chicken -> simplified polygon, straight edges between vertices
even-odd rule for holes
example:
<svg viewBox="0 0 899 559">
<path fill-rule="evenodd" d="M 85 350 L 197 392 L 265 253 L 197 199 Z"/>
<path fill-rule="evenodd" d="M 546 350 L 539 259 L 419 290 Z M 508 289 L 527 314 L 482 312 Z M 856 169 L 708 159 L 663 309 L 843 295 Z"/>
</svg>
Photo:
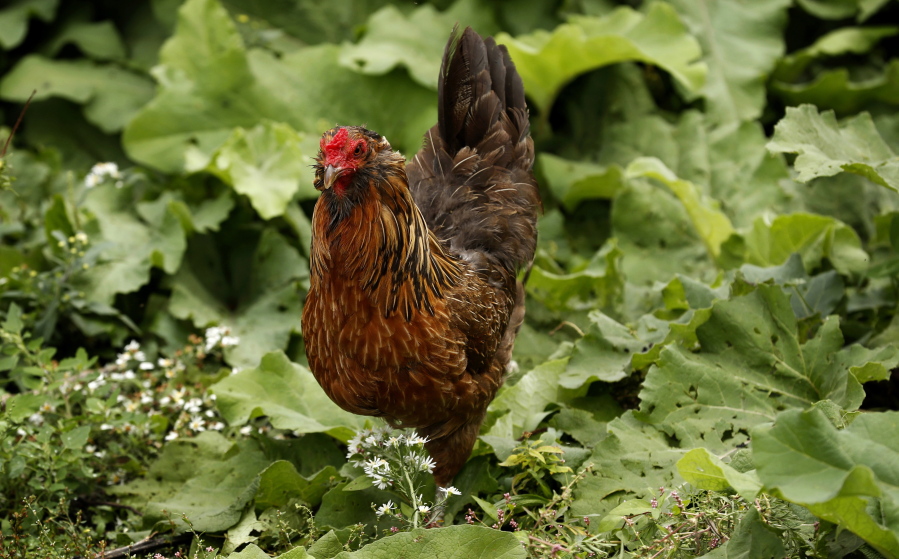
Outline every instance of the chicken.
<svg viewBox="0 0 899 559">
<path fill-rule="evenodd" d="M 522 83 L 505 48 L 467 28 L 460 34 L 454 29 L 444 53 L 438 87 L 438 123 L 426 133 L 424 146 L 408 165 L 380 134 L 357 126 L 338 126 L 324 133 L 315 165 L 315 187 L 321 192 L 312 218 L 311 281 L 301 320 L 310 370 L 331 399 L 342 408 L 354 413 L 384 418 L 391 426 L 414 428 L 427 439 L 426 448 L 436 463 L 434 474 L 437 485 L 446 488 L 469 457 L 488 406 L 502 384 L 517 333 L 524 319 L 524 291 L 519 271 L 525 279 L 535 253 L 537 213 L 543 208 L 532 170 L 534 153 Z"/>
</svg>

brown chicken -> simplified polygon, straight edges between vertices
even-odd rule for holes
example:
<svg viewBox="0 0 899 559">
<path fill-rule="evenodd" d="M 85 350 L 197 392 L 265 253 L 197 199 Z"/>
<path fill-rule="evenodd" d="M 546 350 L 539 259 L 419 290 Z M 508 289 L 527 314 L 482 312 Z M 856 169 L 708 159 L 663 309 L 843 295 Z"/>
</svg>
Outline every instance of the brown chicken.
<svg viewBox="0 0 899 559">
<path fill-rule="evenodd" d="M 518 271 L 530 269 L 536 245 L 536 216 L 542 205 L 532 170 L 534 153 L 522 83 L 505 48 L 467 28 L 461 35 L 454 31 L 445 50 L 438 86 L 438 123 L 426 133 L 424 147 L 408 165 L 383 136 L 362 127 L 339 126 L 324 133 L 315 167 L 315 187 L 322 192 L 314 210 L 311 256 L 311 285 L 303 312 L 302 325 L 310 368 L 328 396 L 344 409 L 354 413 L 382 417 L 392 426 L 414 428 L 429 439 L 425 446 L 436 463 L 435 480 L 440 487 L 448 486 L 469 457 L 487 408 L 502 383 L 515 338 L 524 316 L 524 292 Z"/>
</svg>

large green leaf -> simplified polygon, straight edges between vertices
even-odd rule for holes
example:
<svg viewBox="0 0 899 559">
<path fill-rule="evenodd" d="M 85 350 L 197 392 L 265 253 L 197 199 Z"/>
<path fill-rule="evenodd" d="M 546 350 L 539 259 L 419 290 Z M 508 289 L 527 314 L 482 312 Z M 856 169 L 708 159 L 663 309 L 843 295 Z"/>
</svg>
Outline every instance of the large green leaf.
<svg viewBox="0 0 899 559">
<path fill-rule="evenodd" d="M 538 164 L 547 180 L 548 186 L 556 198 L 569 210 L 574 210 L 581 201 L 591 199 L 611 199 L 621 186 L 621 169 L 616 165 L 606 167 L 588 162 L 567 160 L 548 153 L 540 153 L 538 157 Z"/>
<path fill-rule="evenodd" d="M 821 263 L 822 258 L 827 258 L 838 271 L 846 275 L 863 273 L 867 268 L 869 260 L 867 253 L 861 247 L 861 242 L 857 234 L 853 229 L 833 218 L 811 214 L 790 214 L 776 217 L 772 222 L 762 218 L 757 219 L 751 230 L 744 235 L 745 246 L 741 247 L 745 252 L 739 257 L 742 261 L 759 266 L 777 266 L 783 264 L 796 252 L 800 255 L 807 270 L 816 269 Z"/>
<path fill-rule="evenodd" d="M 207 169 L 233 186 L 234 190 L 247 196 L 253 206 L 262 218 L 267 219 L 285 214 L 287 205 L 298 191 L 301 198 L 315 198 L 318 194 L 312 185 L 314 176 L 311 167 L 312 156 L 318 151 L 317 137 L 298 133 L 287 124 L 264 121 L 251 129 L 235 128 L 222 146 L 215 152 Z"/>
<path fill-rule="evenodd" d="M 153 92 L 152 82 L 144 76 L 124 69 L 114 64 L 100 64 L 85 60 L 51 60 L 38 55 L 29 55 L 21 60 L 0 82 L 0 98 L 16 101 L 26 101 L 36 89 L 35 99 L 39 100 L 54 96 L 62 97 L 84 105 L 84 116 L 107 133 L 121 130 L 145 103 L 151 99 Z"/>
<path fill-rule="evenodd" d="M 611 64 L 628 61 L 638 61 L 656 65 L 667 71 L 689 90 L 698 90 L 704 81 L 705 65 L 694 62 L 701 54 L 695 39 L 687 34 L 675 11 L 665 3 L 653 3 L 645 15 L 623 6 L 605 17 L 576 17 L 551 32 L 539 30 L 527 35 L 514 38 L 504 33 L 497 34 L 497 41 L 506 45 L 524 83 L 526 92 L 541 112 L 548 111 L 557 95 L 566 84 L 580 74 Z"/>
<path fill-rule="evenodd" d="M 199 329 L 214 325 L 225 326 L 241 341 L 237 346 L 226 348 L 228 362 L 237 367 L 254 367 L 266 352 L 285 349 L 292 332 L 298 331 L 302 306 L 298 282 L 308 277 L 308 264 L 283 237 L 272 229 L 265 229 L 261 235 L 227 232 L 217 239 L 207 235 L 192 237 L 185 262 L 172 279 L 172 294 L 169 304 L 169 312 L 177 318 L 191 320 Z"/>
<path fill-rule="evenodd" d="M 369 544 L 357 551 L 340 553 L 333 559 L 392 559 L 400 557 L 410 559 L 524 559 L 527 554 L 518 539 L 511 533 L 478 526 L 458 525 L 435 529 L 418 529 L 393 535 Z"/>
<path fill-rule="evenodd" d="M 526 374 L 513 386 L 504 386 L 490 405 L 490 410 L 496 412 L 508 411 L 508 418 L 513 426 L 513 436 L 518 436 L 525 431 L 534 431 L 549 412 L 545 410 L 546 406 L 560 401 L 559 380 L 566 367 L 568 359 L 556 359 L 545 362 Z"/>
<path fill-rule="evenodd" d="M 777 125 L 773 136 L 767 147 L 774 153 L 797 153 L 794 165 L 798 173 L 798 180 L 806 182 L 816 177 L 831 176 L 844 171 L 861 175 L 878 184 L 899 191 L 899 161 L 894 153 L 881 137 L 868 114 L 864 113 L 838 124 L 833 111 L 820 112 L 812 105 L 803 105 L 797 108 L 788 108 L 785 116 Z"/>
<path fill-rule="evenodd" d="M 767 523 L 763 521 L 757 509 L 750 507 L 747 512 L 740 520 L 729 540 L 703 557 L 710 559 L 741 559 L 745 558 L 760 559 L 779 559 L 787 555 L 782 539 L 780 534 Z"/>
<path fill-rule="evenodd" d="M 709 319 L 695 330 L 702 351 L 695 353 L 673 345 L 662 350 L 657 367 L 650 370 L 643 384 L 641 411 L 649 421 L 677 439 L 684 448 L 705 447 L 714 452 L 723 452 L 747 440 L 749 429 L 761 423 L 773 420 L 781 410 L 792 408 L 806 409 L 819 400 L 829 399 L 849 410 L 857 409 L 865 395 L 852 369 L 865 367 L 870 361 L 883 360 L 890 364 L 897 358 L 896 350 L 884 355 L 844 347 L 837 317 L 828 317 L 813 338 L 803 342 L 789 299 L 778 286 L 762 285 L 749 294 L 713 304 Z"/>
<path fill-rule="evenodd" d="M 843 68 L 834 70 L 824 71 L 809 83 L 793 84 L 774 82 L 770 89 L 788 105 L 812 104 L 821 109 L 832 109 L 839 115 L 851 115 L 864 108 L 881 104 L 899 105 L 899 59 L 894 59 L 886 67 L 882 74 L 862 80 L 853 80 L 848 69 Z"/>
<path fill-rule="evenodd" d="M 335 124 L 364 124 L 392 138 L 395 148 L 417 150 L 422 133 L 436 121 L 436 106 L 433 93 L 401 76 L 368 77 L 338 65 L 339 46 L 331 45 L 304 48 L 279 57 L 270 51 L 257 48 L 247 49 L 225 9 L 214 0 L 188 0 L 180 10 L 175 33 L 160 52 L 160 66 L 153 71 L 160 85 L 156 97 L 143 108 L 125 130 L 123 137 L 124 146 L 134 160 L 168 172 L 177 172 L 188 166 L 193 169 L 203 168 L 215 151 L 225 143 L 235 127 L 252 128 L 263 120 L 279 121 L 314 137 Z"/>
<path fill-rule="evenodd" d="M 117 188 L 111 184 L 104 184 L 93 188 L 87 195 L 84 205 L 96 217 L 85 225 L 85 231 L 101 254 L 98 264 L 83 274 L 86 284 L 82 287 L 90 299 L 109 304 L 117 293 L 129 293 L 135 291 L 149 281 L 151 267 L 160 268 L 170 274 L 178 270 L 186 248 L 185 232 L 180 221 L 173 210 L 177 203 L 169 193 L 152 202 L 140 202 L 135 205 L 133 188 L 129 186 Z"/>
<path fill-rule="evenodd" d="M 660 160 L 653 158 L 640 158 L 633 161 L 625 171 L 625 175 L 628 179 L 638 177 L 651 178 L 666 185 L 682 204 L 696 231 L 705 244 L 709 253 L 713 258 L 717 258 L 721 250 L 721 246 L 734 231 L 733 227 L 728 217 L 721 212 L 716 201 L 703 196 L 694 184 L 676 177 Z"/>
<path fill-rule="evenodd" d="M 0 10 L 0 46 L 8 50 L 20 44 L 26 36 L 29 19 L 36 16 L 46 22 L 52 21 L 60 0 L 18 0 Z"/>
<path fill-rule="evenodd" d="M 215 385 L 214 390 L 217 397 L 217 405 L 224 418 L 232 425 L 239 425 L 264 414 L 275 427 L 293 430 L 300 433 L 327 432 L 343 440 L 348 440 L 356 430 L 361 429 L 364 423 L 363 418 L 342 410 L 327 397 L 309 370 L 288 360 L 282 352 L 275 352 L 265 355 L 257 368 L 244 371 L 226 378 Z"/>
<path fill-rule="evenodd" d="M 760 115 L 765 104 L 765 81 L 785 49 L 781 31 L 787 20 L 787 9 L 792 3 L 788 0 L 760 0 L 749 2 L 738 0 L 671 0 L 674 5 L 701 46 L 708 69 L 708 75 L 702 93 L 706 100 L 708 114 L 714 122 L 723 123 L 755 119 Z"/>
<path fill-rule="evenodd" d="M 636 419 L 632 411 L 628 412 L 608 423 L 606 437 L 594 447 L 593 454 L 585 460 L 585 464 L 593 463 L 595 473 L 586 477 L 574 489 L 575 500 L 571 508 L 572 516 L 603 516 L 624 500 L 655 497 L 660 487 L 671 488 L 683 482 L 676 470 L 675 465 L 685 452 L 670 446 L 664 433 Z"/>
<path fill-rule="evenodd" d="M 270 464 L 255 441 L 249 439 L 233 443 L 217 432 L 205 431 L 195 438 L 168 442 L 158 459 L 150 466 L 147 476 L 126 485 L 114 488 L 111 492 L 128 497 L 128 501 L 141 506 L 144 525 L 148 528 L 161 521 L 167 528 L 172 522 L 181 530 L 191 529 L 200 532 L 225 530 L 238 522 L 245 506 L 254 498 L 258 485 L 258 475 Z M 182 515 L 186 516 L 189 526 L 182 519 Z"/>
<path fill-rule="evenodd" d="M 845 429 L 837 430 L 819 409 L 805 411 L 789 410 L 778 415 L 773 425 L 760 426 L 752 431 L 753 455 L 758 474 L 767 489 L 788 500 L 808 507 L 815 515 L 851 530 L 888 556 L 899 556 L 899 439 L 895 436 L 899 429 L 899 412 L 862 413 Z"/>
<path fill-rule="evenodd" d="M 794 82 L 813 61 L 820 58 L 837 56 L 847 54 L 863 54 L 868 52 L 881 40 L 899 33 L 899 27 L 893 26 L 878 26 L 874 27 L 845 27 L 837 29 L 822 36 L 809 46 L 792 53 L 778 61 L 777 67 L 772 75 L 773 79 L 785 82 Z"/>
<path fill-rule="evenodd" d="M 484 36 L 495 33 L 496 28 L 489 11 L 481 8 L 479 0 L 459 0 L 446 12 L 441 13 L 429 4 L 420 5 L 407 16 L 396 6 L 386 6 L 373 14 L 366 23 L 364 37 L 356 44 L 345 44 L 339 56 L 340 65 L 364 74 L 383 75 L 399 65 L 405 66 L 414 81 L 436 91 L 441 60 L 446 42 L 454 25 L 471 26 Z"/>
</svg>

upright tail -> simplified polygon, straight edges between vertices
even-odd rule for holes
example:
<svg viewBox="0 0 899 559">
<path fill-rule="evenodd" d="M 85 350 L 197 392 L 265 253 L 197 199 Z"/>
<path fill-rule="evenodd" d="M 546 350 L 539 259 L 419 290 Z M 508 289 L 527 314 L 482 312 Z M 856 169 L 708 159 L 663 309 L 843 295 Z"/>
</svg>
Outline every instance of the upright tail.
<svg viewBox="0 0 899 559">
<path fill-rule="evenodd" d="M 533 173 L 534 147 L 529 132 L 528 112 L 522 82 L 504 46 L 496 44 L 493 38 L 483 39 L 469 27 L 460 33 L 454 28 L 445 50 L 438 85 L 438 123 L 425 134 L 425 145 L 406 167 L 413 196 L 430 229 L 456 253 L 489 275 L 499 272 L 506 278 L 532 263 L 536 244 L 536 218 L 542 206 Z"/>
</svg>

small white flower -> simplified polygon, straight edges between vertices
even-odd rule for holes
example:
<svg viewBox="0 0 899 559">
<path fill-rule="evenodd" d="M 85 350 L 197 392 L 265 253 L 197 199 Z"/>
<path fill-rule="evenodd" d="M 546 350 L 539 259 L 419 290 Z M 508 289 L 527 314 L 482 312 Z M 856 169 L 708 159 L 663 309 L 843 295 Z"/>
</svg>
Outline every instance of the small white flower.
<svg viewBox="0 0 899 559">
<path fill-rule="evenodd" d="M 222 338 L 230 335 L 230 329 L 226 327 L 211 327 L 206 330 L 204 335 L 205 341 L 205 348 L 206 352 L 211 351 L 222 339 Z"/>
<path fill-rule="evenodd" d="M 106 430 L 112 430 L 113 428 L 113 426 L 109 424 L 105 423 L 104 423 L 100 425 L 100 429 L 105 431 Z"/>
<path fill-rule="evenodd" d="M 423 514 L 428 514 L 431 510 L 430 506 L 423 505 L 419 505 L 418 507 L 418 511 Z"/>
<path fill-rule="evenodd" d="M 376 512 L 377 516 L 382 516 L 385 514 L 390 514 L 395 507 L 395 506 L 390 499 L 387 503 L 385 503 L 379 507 Z"/>
<path fill-rule="evenodd" d="M 175 361 L 169 358 L 159 358 L 157 361 L 158 366 L 161 368 L 169 368 L 173 367 Z"/>
<path fill-rule="evenodd" d="M 125 380 L 133 380 L 137 377 L 134 371 L 129 369 L 125 371 L 122 375 Z"/>
<path fill-rule="evenodd" d="M 146 361 L 146 357 L 143 351 L 138 351 L 134 353 L 133 358 L 138 361 L 141 362 Z"/>
<path fill-rule="evenodd" d="M 124 349 L 128 352 L 132 353 L 136 352 L 140 349 L 140 345 L 138 341 L 136 340 L 131 340 L 125 347 Z"/>
<path fill-rule="evenodd" d="M 367 474 L 371 475 L 372 473 L 385 474 L 390 472 L 390 464 L 380 456 L 364 462 L 364 468 Z"/>
<path fill-rule="evenodd" d="M 93 453 L 96 451 L 96 447 L 93 445 L 89 444 L 85 446 L 84 449 L 87 453 Z"/>
<path fill-rule="evenodd" d="M 231 347 L 236 346 L 240 343 L 240 338 L 236 336 L 223 336 L 219 344 L 223 347 Z"/>
<path fill-rule="evenodd" d="M 137 411 L 139 406 L 138 402 L 130 400 L 128 400 L 125 404 L 125 408 L 126 412 L 132 413 Z"/>
<path fill-rule="evenodd" d="M 85 245 L 88 241 L 88 237 L 83 231 L 79 231 L 74 236 L 77 241 Z"/>
<path fill-rule="evenodd" d="M 454 496 L 452 495 L 458 496 L 462 494 L 458 489 L 453 486 L 450 486 L 445 488 L 438 488 L 438 491 L 443 494 L 444 498 L 450 496 Z"/>
<path fill-rule="evenodd" d="M 153 370 L 155 367 L 152 362 L 144 362 L 140 363 L 139 368 L 141 370 Z"/>
<path fill-rule="evenodd" d="M 406 437 L 406 442 L 407 446 L 417 446 L 424 445 L 428 441 L 427 437 L 421 437 L 416 432 L 411 435 Z"/>
<path fill-rule="evenodd" d="M 142 394 L 140 399 L 140 403 L 144 405 L 152 404 L 153 400 L 153 399 L 152 395 L 144 394 Z"/>
<path fill-rule="evenodd" d="M 248 425 L 243 427 L 238 432 L 242 435 L 247 436 L 251 434 L 252 428 L 252 427 Z"/>
<path fill-rule="evenodd" d="M 162 396 L 164 397 L 160 398 L 159 403 L 160 405 L 164 406 L 168 405 L 171 401 L 171 398 L 168 396 Z"/>
<path fill-rule="evenodd" d="M 217 431 L 221 431 L 225 428 L 225 424 L 219 421 L 209 425 L 209 429 Z"/>
<path fill-rule="evenodd" d="M 52 412 L 54 409 L 53 405 L 49 402 L 45 402 L 45 403 L 41 405 L 40 410 L 42 412 Z"/>
<path fill-rule="evenodd" d="M 182 405 L 184 403 L 185 389 L 181 388 L 183 389 L 172 391 L 170 395 L 173 402 L 178 405 Z"/>
<path fill-rule="evenodd" d="M 166 441 L 171 441 L 177 438 L 178 438 L 178 436 L 177 432 L 173 431 L 172 431 L 166 435 L 165 438 Z"/>
<path fill-rule="evenodd" d="M 194 431 L 201 431 L 205 430 L 205 422 L 202 418 L 198 416 L 193 416 L 188 425 L 189 428 Z"/>
<path fill-rule="evenodd" d="M 418 464 L 420 471 L 425 472 L 432 473 L 434 468 L 436 465 L 433 459 L 429 456 L 425 457 L 423 455 L 419 460 L 419 464 Z"/>
<path fill-rule="evenodd" d="M 37 412 L 33 414 L 27 419 L 33 424 L 36 425 L 42 425 L 44 421 L 44 417 L 43 416 L 40 412 Z"/>
</svg>

